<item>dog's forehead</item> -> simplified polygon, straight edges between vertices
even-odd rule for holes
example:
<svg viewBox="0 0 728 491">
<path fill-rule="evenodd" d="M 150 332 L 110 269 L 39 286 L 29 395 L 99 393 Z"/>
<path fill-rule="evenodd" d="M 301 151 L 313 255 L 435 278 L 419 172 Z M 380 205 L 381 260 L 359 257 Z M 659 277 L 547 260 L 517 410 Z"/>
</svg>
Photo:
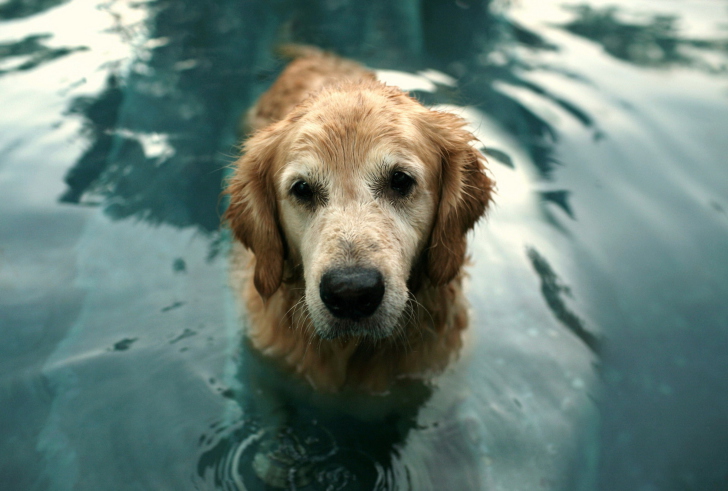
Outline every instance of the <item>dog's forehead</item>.
<svg viewBox="0 0 728 491">
<path fill-rule="evenodd" d="M 281 167 L 278 171 L 280 182 L 283 186 L 290 185 L 290 181 L 300 178 L 332 185 L 340 189 L 357 187 L 372 178 L 380 177 L 396 167 L 409 171 L 420 180 L 430 183 L 437 181 L 439 154 L 432 143 L 427 141 L 422 131 L 422 116 L 427 110 L 420 104 L 400 92 L 396 93 L 387 89 L 391 94 L 386 97 L 379 93 L 362 92 L 334 91 L 318 97 L 293 113 L 289 120 L 287 136 L 279 154 Z"/>
<path fill-rule="evenodd" d="M 368 148 L 362 148 L 354 152 L 346 152 L 344 148 L 331 152 L 325 149 L 314 148 L 290 152 L 288 156 L 286 166 L 300 171 L 311 172 L 322 175 L 354 175 L 366 173 L 399 163 L 412 161 L 417 159 L 406 149 L 380 141 Z"/>
<path fill-rule="evenodd" d="M 365 127 L 347 131 L 340 131 L 336 128 L 308 127 L 298 135 L 297 139 L 290 148 L 285 158 L 286 173 L 297 172 L 304 174 L 313 173 L 321 177 L 326 176 L 330 179 L 347 176 L 351 177 L 378 174 L 390 170 L 396 166 L 401 166 L 412 170 L 417 173 L 426 173 L 426 161 L 432 160 L 423 147 L 417 148 L 418 137 L 408 135 L 409 127 L 404 132 L 399 129 L 386 129 L 382 131 L 370 131 Z"/>
<path fill-rule="evenodd" d="M 401 121 L 394 124 L 383 117 L 371 117 L 364 119 L 340 117 L 335 119 L 329 115 L 325 121 L 308 122 L 300 127 L 291 146 L 291 155 L 303 157 L 310 157 L 325 164 L 329 168 L 342 170 L 354 166 L 358 167 L 371 158 L 386 153 L 386 149 L 391 153 L 411 153 L 412 130 L 406 122 Z"/>
<path fill-rule="evenodd" d="M 423 139 L 417 123 L 424 108 L 420 104 L 401 93 L 397 96 L 386 97 L 379 93 L 361 92 L 352 93 L 343 90 L 318 96 L 300 113 L 292 120 L 289 150 L 291 154 L 310 155 L 330 167 L 360 166 L 370 154 L 375 154 L 385 148 L 391 153 L 411 154 L 417 151 L 417 142 Z"/>
</svg>

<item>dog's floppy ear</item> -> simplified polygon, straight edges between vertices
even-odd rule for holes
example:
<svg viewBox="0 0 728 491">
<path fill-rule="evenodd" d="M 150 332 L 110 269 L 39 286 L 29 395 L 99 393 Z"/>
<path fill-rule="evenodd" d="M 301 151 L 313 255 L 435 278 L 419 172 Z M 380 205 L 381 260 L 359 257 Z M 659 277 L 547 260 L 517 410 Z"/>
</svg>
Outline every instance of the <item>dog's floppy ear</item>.
<svg viewBox="0 0 728 491">
<path fill-rule="evenodd" d="M 484 156 L 469 143 L 476 138 L 465 128 L 466 122 L 461 118 L 447 112 L 429 111 L 425 119 L 424 131 L 426 135 L 435 146 L 440 156 L 440 197 L 427 251 L 427 275 L 434 284 L 441 285 L 450 282 L 458 273 L 464 263 L 466 251 L 466 234 L 484 213 L 491 201 L 494 183 L 485 173 Z"/>
<path fill-rule="evenodd" d="M 277 128 L 283 123 L 279 123 L 256 133 L 245 143 L 243 156 L 235 163 L 235 171 L 228 181 L 225 193 L 230 196 L 230 203 L 224 217 L 229 224 L 236 237 L 255 254 L 256 261 L 254 277 L 254 285 L 262 297 L 267 299 L 279 288 L 283 275 L 284 245 L 278 220 L 277 201 L 273 179 L 275 157 L 280 138 Z"/>
</svg>

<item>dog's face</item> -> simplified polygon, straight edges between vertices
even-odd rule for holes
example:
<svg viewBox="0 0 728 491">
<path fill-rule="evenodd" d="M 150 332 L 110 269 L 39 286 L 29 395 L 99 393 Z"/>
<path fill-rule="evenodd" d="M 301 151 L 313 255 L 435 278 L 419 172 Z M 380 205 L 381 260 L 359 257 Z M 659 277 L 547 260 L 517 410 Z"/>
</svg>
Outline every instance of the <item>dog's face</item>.
<svg viewBox="0 0 728 491">
<path fill-rule="evenodd" d="M 408 300 L 407 282 L 415 262 L 423 250 L 434 220 L 437 197 L 437 171 L 412 149 L 403 147 L 405 127 L 393 132 L 380 114 L 357 122 L 350 135 L 341 134 L 339 124 L 346 125 L 344 121 L 320 123 L 311 115 L 306 115 L 289 151 L 285 164 L 275 177 L 280 220 L 291 260 L 302 265 L 307 309 L 319 335 L 327 338 L 345 334 L 378 337 L 389 335 L 401 319 Z"/>
<path fill-rule="evenodd" d="M 280 286 L 286 261 L 290 271 L 298 271 L 305 285 L 305 306 L 317 334 L 324 339 L 341 336 L 384 337 L 391 335 L 407 319 L 411 285 L 427 281 L 441 285 L 455 278 L 465 258 L 465 234 L 483 213 L 490 199 L 492 184 L 483 172 L 480 154 L 469 145 L 472 135 L 463 129 L 464 122 L 451 114 L 430 111 L 397 90 L 377 83 L 347 85 L 326 90 L 295 109 L 287 118 L 252 136 L 227 189 L 232 201 L 226 215 L 237 237 L 256 254 L 255 286 L 264 298 L 271 296 Z"/>
</svg>

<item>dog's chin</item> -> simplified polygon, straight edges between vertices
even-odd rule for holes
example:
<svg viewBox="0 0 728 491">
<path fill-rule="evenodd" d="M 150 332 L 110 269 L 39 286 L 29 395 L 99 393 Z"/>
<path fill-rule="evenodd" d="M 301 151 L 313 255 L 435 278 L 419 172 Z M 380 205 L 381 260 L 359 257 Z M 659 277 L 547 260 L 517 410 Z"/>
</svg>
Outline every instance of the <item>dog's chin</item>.
<svg viewBox="0 0 728 491">
<path fill-rule="evenodd" d="M 401 321 L 401 315 L 383 315 L 378 312 L 369 317 L 357 320 L 353 320 L 337 318 L 327 312 L 323 315 L 312 319 L 315 329 L 316 334 L 321 338 L 327 340 L 359 338 L 373 341 L 385 339 L 393 335 Z"/>
</svg>

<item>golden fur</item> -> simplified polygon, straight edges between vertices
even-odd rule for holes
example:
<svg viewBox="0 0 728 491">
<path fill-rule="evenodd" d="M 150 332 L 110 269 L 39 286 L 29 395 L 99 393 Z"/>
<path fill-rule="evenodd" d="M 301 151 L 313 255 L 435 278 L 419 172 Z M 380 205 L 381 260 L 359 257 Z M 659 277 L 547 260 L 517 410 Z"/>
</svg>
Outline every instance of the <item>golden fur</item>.
<svg viewBox="0 0 728 491">
<path fill-rule="evenodd" d="M 244 300 L 248 314 L 248 336 L 256 349 L 279 360 L 323 392 L 350 387 L 382 392 L 399 378 L 421 376 L 441 371 L 462 345 L 462 331 L 467 325 L 466 307 L 460 288 L 466 249 L 466 235 L 490 204 L 493 183 L 485 174 L 482 155 L 469 144 L 474 138 L 464 127 L 466 122 L 452 114 L 430 110 L 397 89 L 376 81 L 374 74 L 354 62 L 310 48 L 294 48 L 296 58 L 247 114 L 246 127 L 252 132 L 226 188 L 231 200 L 225 217 L 239 242 L 233 249 L 233 285 Z M 383 274 L 386 292 L 379 308 L 371 317 L 358 322 L 340 321 L 328 312 L 319 297 L 319 283 L 326 268 L 351 265 L 375 267 Z M 397 171 L 406 172 L 416 183 L 406 198 L 392 193 L 387 180 Z M 291 194 L 292 185 L 303 180 L 317 188 L 316 200 L 304 205 Z"/>
</svg>

